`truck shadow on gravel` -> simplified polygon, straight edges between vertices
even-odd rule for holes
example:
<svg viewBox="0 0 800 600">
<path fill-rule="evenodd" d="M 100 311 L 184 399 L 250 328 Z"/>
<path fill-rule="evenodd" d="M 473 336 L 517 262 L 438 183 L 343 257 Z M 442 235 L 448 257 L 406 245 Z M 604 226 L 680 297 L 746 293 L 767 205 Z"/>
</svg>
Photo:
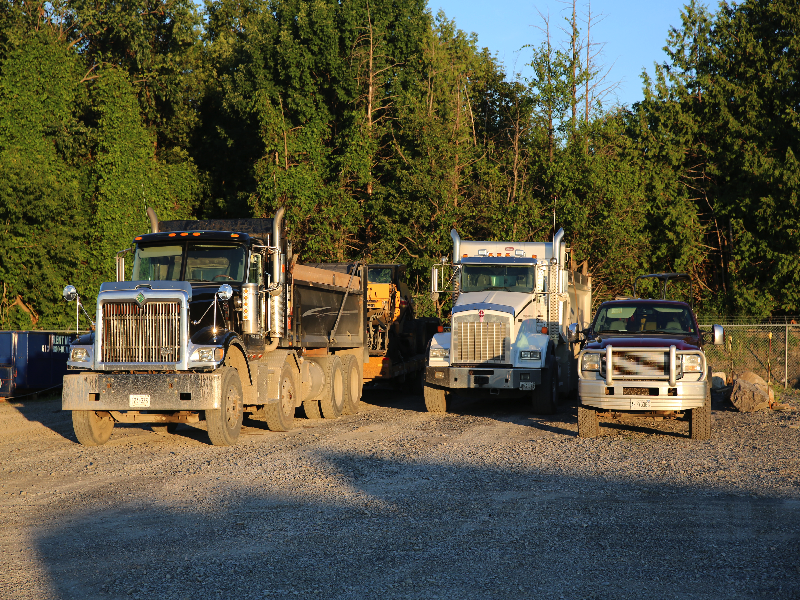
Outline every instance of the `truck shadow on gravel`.
<svg viewBox="0 0 800 600">
<path fill-rule="evenodd" d="M 49 579 L 50 597 L 61 600 L 224 598 L 254 599 L 294 597 L 336 599 L 475 598 L 660 599 L 668 597 L 715 599 L 766 597 L 777 600 L 798 598 L 800 579 L 797 569 L 800 500 L 757 498 L 719 490 L 599 477 L 571 477 L 555 470 L 465 466 L 459 456 L 445 460 L 399 460 L 369 454 L 382 451 L 378 442 L 355 453 L 315 452 L 308 464 L 325 473 L 331 484 L 322 486 L 296 469 L 269 475 L 251 469 L 262 457 L 217 458 L 216 470 L 222 475 L 226 464 L 247 466 L 249 475 L 238 482 L 219 483 L 217 477 L 188 482 L 176 473 L 145 488 L 122 487 L 100 498 L 75 498 L 72 505 L 81 507 L 42 526 L 34 537 L 36 554 Z M 182 469 L 179 456 L 173 468 Z"/>
</svg>

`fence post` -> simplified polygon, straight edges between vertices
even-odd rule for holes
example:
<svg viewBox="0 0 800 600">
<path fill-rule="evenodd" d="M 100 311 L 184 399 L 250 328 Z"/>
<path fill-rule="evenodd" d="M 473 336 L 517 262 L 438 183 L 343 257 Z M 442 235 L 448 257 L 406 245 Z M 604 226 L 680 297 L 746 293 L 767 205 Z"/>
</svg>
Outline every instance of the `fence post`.
<svg viewBox="0 0 800 600">
<path fill-rule="evenodd" d="M 785 351 L 785 359 L 784 363 L 785 367 L 784 386 L 785 389 L 788 389 L 788 349 L 789 341 L 788 337 L 789 333 L 789 326 L 787 323 L 785 326 L 785 337 L 784 341 Z"/>
</svg>

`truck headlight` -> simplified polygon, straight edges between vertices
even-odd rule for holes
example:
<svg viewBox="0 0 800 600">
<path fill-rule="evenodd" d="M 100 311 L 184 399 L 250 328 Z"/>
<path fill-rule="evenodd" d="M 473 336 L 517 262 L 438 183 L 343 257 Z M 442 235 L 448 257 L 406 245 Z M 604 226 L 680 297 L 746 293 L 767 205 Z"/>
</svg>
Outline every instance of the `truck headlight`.
<svg viewBox="0 0 800 600">
<path fill-rule="evenodd" d="M 198 348 L 191 354 L 190 360 L 196 362 L 218 362 L 222 360 L 224 356 L 224 348 Z"/>
<path fill-rule="evenodd" d="M 72 348 L 70 354 L 70 362 L 89 362 L 89 354 L 87 349 L 83 348 Z"/>
<path fill-rule="evenodd" d="M 449 352 L 450 352 L 449 348 L 431 348 L 430 353 L 430 359 L 449 360 Z"/>
<path fill-rule="evenodd" d="M 520 351 L 519 358 L 520 356 L 520 360 L 541 360 L 541 351 L 537 350 L 527 350 L 525 351 Z"/>
<path fill-rule="evenodd" d="M 594 353 L 588 353 L 583 355 L 581 367 L 582 371 L 600 371 L 601 359 L 601 355 Z"/>
<path fill-rule="evenodd" d="M 685 372 L 701 372 L 702 366 L 701 356 L 696 354 L 691 354 L 687 355 L 681 355 L 682 371 Z"/>
</svg>

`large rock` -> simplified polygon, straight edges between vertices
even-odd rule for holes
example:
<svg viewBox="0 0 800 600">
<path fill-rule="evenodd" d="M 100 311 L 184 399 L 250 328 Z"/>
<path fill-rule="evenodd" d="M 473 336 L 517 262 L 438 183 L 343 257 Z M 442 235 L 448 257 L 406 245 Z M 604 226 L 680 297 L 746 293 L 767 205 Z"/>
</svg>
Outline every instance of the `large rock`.
<svg viewBox="0 0 800 600">
<path fill-rule="evenodd" d="M 752 371 L 749 370 L 745 371 L 736 378 L 751 384 L 757 385 L 768 395 L 770 404 L 774 403 L 774 392 L 764 379 Z"/>
<path fill-rule="evenodd" d="M 768 394 L 764 391 L 763 387 L 757 384 L 750 383 L 740 378 L 735 380 L 732 389 L 730 399 L 735 408 L 741 412 L 755 412 L 760 410 L 769 409 L 771 403 Z"/>
</svg>

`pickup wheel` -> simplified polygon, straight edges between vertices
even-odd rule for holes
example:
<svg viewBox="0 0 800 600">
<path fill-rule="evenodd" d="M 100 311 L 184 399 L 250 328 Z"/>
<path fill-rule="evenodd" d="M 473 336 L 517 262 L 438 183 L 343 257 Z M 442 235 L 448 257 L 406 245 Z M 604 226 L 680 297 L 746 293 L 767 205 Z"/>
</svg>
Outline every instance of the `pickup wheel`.
<svg viewBox="0 0 800 600">
<path fill-rule="evenodd" d="M 359 369 L 358 360 L 354 355 L 344 355 L 345 393 L 343 414 L 349 415 L 358 413 L 361 407 L 361 400 L 363 384 L 362 377 Z"/>
<path fill-rule="evenodd" d="M 443 389 L 430 386 L 426 384 L 423 391 L 424 395 L 425 405 L 428 412 L 437 413 L 446 413 L 448 406 L 448 399 L 449 393 Z"/>
<path fill-rule="evenodd" d="M 229 446 L 235 444 L 239 436 L 243 419 L 243 393 L 238 371 L 232 367 L 223 367 L 221 403 L 219 409 L 207 410 L 205 412 L 207 431 L 211 443 L 216 446 Z"/>
<path fill-rule="evenodd" d="M 690 410 L 689 433 L 689 438 L 697 440 L 706 440 L 710 438 L 711 434 L 711 409 L 710 386 L 707 391 L 703 406 Z"/>
<path fill-rule="evenodd" d="M 110 437 L 115 422 L 109 413 L 102 411 L 72 411 L 73 430 L 79 443 L 85 446 L 97 446 L 106 443 Z"/>
<path fill-rule="evenodd" d="M 342 413 L 344 409 L 345 397 L 345 377 L 344 368 L 340 357 L 336 356 L 330 358 L 329 369 L 329 375 L 330 379 L 326 390 L 323 396 L 320 400 L 320 407 L 322 414 L 325 419 L 334 419 L 339 417 Z"/>
<path fill-rule="evenodd" d="M 578 437 L 585 438 L 589 438 L 598 437 L 600 433 L 598 414 L 594 408 L 586 407 L 579 405 L 578 408 Z"/>
<path fill-rule="evenodd" d="M 273 431 L 288 431 L 294 428 L 294 424 L 296 404 L 296 392 L 294 372 L 290 364 L 286 361 L 281 370 L 279 385 L 279 401 L 266 404 L 264 408 L 264 413 L 266 422 L 269 429 Z"/>
<path fill-rule="evenodd" d="M 558 400 L 557 364 L 551 360 L 548 368 L 542 369 L 542 377 L 541 384 L 534 389 L 532 395 L 532 410 L 535 414 L 548 415 L 555 414 Z"/>
</svg>

